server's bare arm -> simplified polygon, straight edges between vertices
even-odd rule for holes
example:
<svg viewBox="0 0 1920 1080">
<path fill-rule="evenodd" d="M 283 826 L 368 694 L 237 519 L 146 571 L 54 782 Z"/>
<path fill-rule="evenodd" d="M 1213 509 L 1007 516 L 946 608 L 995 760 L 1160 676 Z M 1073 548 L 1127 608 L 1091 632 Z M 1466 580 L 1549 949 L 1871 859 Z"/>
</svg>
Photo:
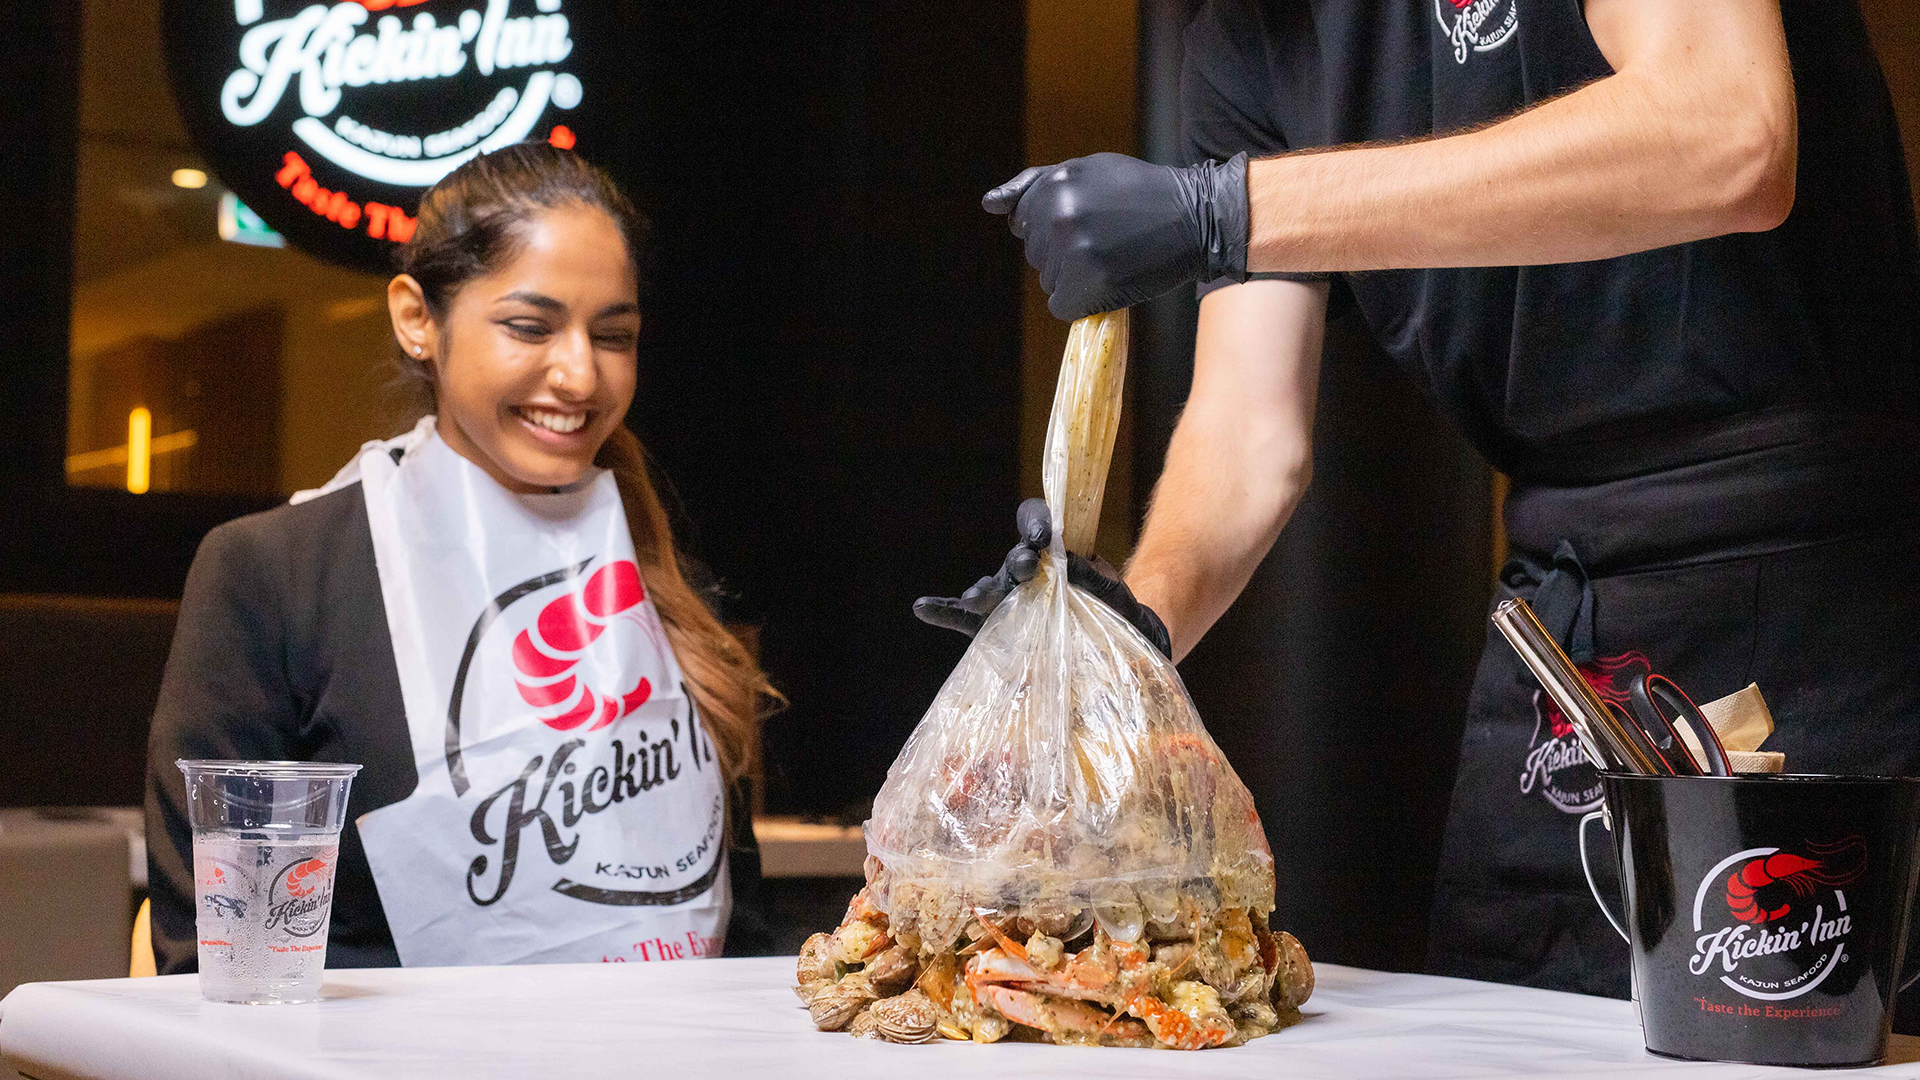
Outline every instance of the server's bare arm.
<svg viewBox="0 0 1920 1080">
<path fill-rule="evenodd" d="M 1210 293 L 1201 304 L 1192 392 L 1172 438 L 1140 541 L 1125 578 L 1137 597 L 1160 615 L 1169 630 L 1175 659 L 1183 657 L 1240 593 L 1307 488 L 1311 471 L 1311 438 L 1328 291 L 1326 284 L 1261 279 Z"/>
<path fill-rule="evenodd" d="M 1796 103 L 1777 0 L 1586 0 L 1587 21 L 1614 74 L 1504 120 L 1471 132 L 1406 144 L 1293 154 L 1253 161 L 1248 168 L 1251 220 L 1248 268 L 1254 272 L 1556 263 L 1604 258 L 1734 232 L 1768 230 L 1782 222 L 1794 202 Z"/>
</svg>

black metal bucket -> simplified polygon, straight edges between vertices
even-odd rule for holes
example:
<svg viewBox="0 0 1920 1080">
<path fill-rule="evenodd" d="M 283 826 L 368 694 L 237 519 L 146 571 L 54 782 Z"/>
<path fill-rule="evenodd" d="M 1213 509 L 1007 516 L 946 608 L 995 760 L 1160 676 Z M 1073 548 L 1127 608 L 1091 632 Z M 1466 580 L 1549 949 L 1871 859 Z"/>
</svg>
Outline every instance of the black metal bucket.
<svg viewBox="0 0 1920 1080">
<path fill-rule="evenodd" d="M 1624 928 L 1594 889 L 1595 897 L 1629 943 L 1646 1045 L 1654 1053 L 1680 1058 L 1794 1066 L 1868 1065 L 1885 1057 L 1894 995 L 1900 987 L 1920 858 L 1920 779 L 1880 777 L 1800 776 L 1675 777 L 1602 773 L 1607 808 L 1584 817 L 1579 830 L 1584 862 L 1588 821 L 1606 816 L 1619 866 L 1626 909 Z"/>
</svg>

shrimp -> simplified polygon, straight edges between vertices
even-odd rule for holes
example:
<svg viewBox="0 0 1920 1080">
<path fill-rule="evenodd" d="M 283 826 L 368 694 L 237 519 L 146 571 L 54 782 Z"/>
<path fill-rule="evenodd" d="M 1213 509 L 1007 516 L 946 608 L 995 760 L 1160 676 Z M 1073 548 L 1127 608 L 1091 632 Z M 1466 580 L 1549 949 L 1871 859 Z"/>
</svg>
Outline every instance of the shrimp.
<svg viewBox="0 0 1920 1080">
<path fill-rule="evenodd" d="M 1816 884 L 1841 885 L 1857 879 L 1864 864 L 1864 843 L 1857 838 L 1851 837 L 1836 844 L 1808 846 L 1818 855 L 1843 856 L 1840 861 L 1854 864 L 1842 869 L 1833 867 L 1834 859 L 1816 859 L 1786 852 L 1778 852 L 1748 861 L 1727 878 L 1726 901 L 1736 919 L 1757 925 L 1782 919 L 1791 909 L 1791 903 L 1783 903 L 1777 908 L 1765 907 L 1759 891 L 1777 884 L 1785 885 L 1799 898 L 1811 896 Z"/>
<path fill-rule="evenodd" d="M 296 897 L 305 897 L 312 893 L 318 886 L 317 882 L 311 882 L 307 880 L 328 870 L 328 863 L 322 859 L 310 859 L 296 866 L 287 874 L 284 885 L 289 895 Z"/>
</svg>

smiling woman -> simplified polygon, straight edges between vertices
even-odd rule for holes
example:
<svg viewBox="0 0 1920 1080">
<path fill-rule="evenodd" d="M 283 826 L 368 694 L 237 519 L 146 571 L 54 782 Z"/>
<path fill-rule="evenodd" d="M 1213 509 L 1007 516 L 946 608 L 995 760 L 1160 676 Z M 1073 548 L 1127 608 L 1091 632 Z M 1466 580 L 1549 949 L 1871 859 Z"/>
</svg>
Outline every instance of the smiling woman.
<svg viewBox="0 0 1920 1080">
<path fill-rule="evenodd" d="M 756 919 L 734 917 L 750 907 L 759 869 L 738 781 L 750 767 L 761 708 L 777 698 L 753 658 L 717 620 L 687 578 L 638 441 L 623 423 L 637 386 L 639 264 L 647 225 L 606 175 L 567 150 L 532 142 L 473 159 L 428 192 L 387 294 L 398 366 L 418 397 L 417 422 L 405 436 L 369 444 L 327 486 L 211 532 L 195 560 L 154 723 L 147 779 L 154 938 L 159 971 L 189 971 L 197 964 L 191 850 L 175 757 L 348 761 L 363 764 L 344 833 L 329 940 L 333 966 L 646 960 L 655 941 L 682 941 L 694 956 L 755 949 Z"/>
<path fill-rule="evenodd" d="M 627 250 L 640 242 L 638 218 L 629 218 L 630 239 L 614 213 L 583 201 L 567 202 L 518 223 L 484 220 L 456 237 L 450 233 L 462 223 L 445 209 L 451 203 L 467 208 L 487 194 L 465 190 L 468 184 L 515 184 L 512 178 L 482 174 L 445 190 L 436 189 L 422 209 L 423 229 L 402 252 L 402 272 L 388 288 L 401 368 L 438 403 L 440 437 L 509 490 L 530 492 L 566 486 L 579 480 L 626 413 L 636 387 L 635 354 L 640 324 L 637 276 Z M 451 296 L 449 276 L 476 263 L 492 269 L 463 282 Z M 561 159 L 561 151 L 528 148 L 499 155 Z M 474 235 L 498 227 L 496 237 Z"/>
</svg>

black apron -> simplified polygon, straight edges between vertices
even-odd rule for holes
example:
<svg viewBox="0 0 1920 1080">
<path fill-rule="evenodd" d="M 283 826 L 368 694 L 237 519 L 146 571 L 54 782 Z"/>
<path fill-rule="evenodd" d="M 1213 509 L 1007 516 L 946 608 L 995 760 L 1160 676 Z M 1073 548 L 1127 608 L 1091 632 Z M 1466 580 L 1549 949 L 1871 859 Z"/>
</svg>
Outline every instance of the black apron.
<svg viewBox="0 0 1920 1080">
<path fill-rule="evenodd" d="M 1494 598 L 1525 597 L 1602 694 L 1622 700 L 1630 676 L 1648 667 L 1671 676 L 1701 703 L 1758 683 L 1777 723 L 1765 749 L 1784 751 L 1789 771 L 1920 774 L 1920 424 L 1911 419 L 1840 417 L 1786 408 L 1679 432 L 1534 455 L 1524 480 L 1517 477 L 1505 509 L 1512 554 Z M 1588 895 L 1577 848 L 1577 817 L 1601 803 L 1597 775 L 1560 715 L 1502 637 L 1490 632 L 1473 688 L 1437 882 L 1427 966 L 1434 973 L 1621 997 L 1628 993 L 1627 950 Z"/>
</svg>

